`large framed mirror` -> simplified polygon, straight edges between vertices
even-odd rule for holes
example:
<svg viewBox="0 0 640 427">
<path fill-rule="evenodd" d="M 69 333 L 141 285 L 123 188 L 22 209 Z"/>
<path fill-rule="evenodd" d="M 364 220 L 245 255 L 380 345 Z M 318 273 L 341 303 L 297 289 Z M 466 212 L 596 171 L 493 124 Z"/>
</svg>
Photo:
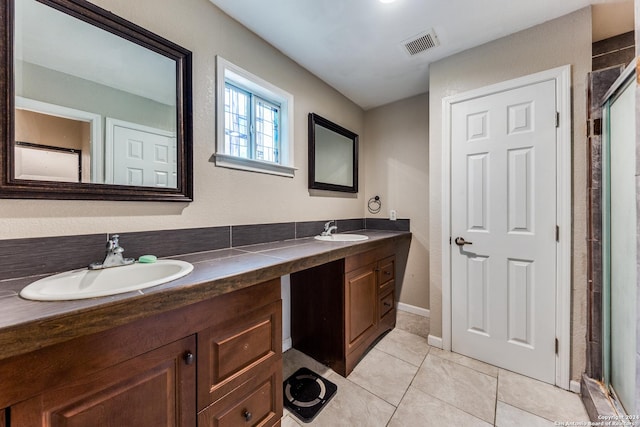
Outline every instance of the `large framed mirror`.
<svg viewBox="0 0 640 427">
<path fill-rule="evenodd" d="M 313 189 L 354 193 L 358 193 L 358 135 L 351 131 L 337 124 L 314 113 L 310 113 L 308 117 L 309 135 L 309 188 Z"/>
<path fill-rule="evenodd" d="M 5 0 L 0 7 L 4 23 L 0 49 L 2 60 L 0 81 L 2 118 L 0 141 L 0 198 L 104 199 L 109 200 L 192 201 L 192 157 L 191 52 L 161 37 L 84 0 Z"/>
</svg>

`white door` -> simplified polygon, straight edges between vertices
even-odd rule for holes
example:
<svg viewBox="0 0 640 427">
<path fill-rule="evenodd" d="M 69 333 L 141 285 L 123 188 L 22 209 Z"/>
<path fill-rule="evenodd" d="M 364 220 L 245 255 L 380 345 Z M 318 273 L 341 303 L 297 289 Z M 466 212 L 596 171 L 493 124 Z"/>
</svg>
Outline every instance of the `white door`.
<svg viewBox="0 0 640 427">
<path fill-rule="evenodd" d="M 107 126 L 108 132 L 106 144 L 106 182 L 115 184 L 158 187 L 177 188 L 177 156 L 176 138 L 171 134 L 164 131 L 118 121 L 107 119 Z"/>
<path fill-rule="evenodd" d="M 451 251 L 452 351 L 550 383 L 555 383 L 556 261 L 556 81 L 549 80 L 468 100 L 453 105 L 451 111 Z"/>
</svg>

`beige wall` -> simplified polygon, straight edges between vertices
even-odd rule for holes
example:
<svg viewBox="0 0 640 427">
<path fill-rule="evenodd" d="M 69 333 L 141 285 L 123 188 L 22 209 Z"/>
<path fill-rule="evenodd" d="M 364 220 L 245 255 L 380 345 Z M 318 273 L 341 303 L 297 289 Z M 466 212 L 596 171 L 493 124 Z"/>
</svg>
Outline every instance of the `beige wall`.
<svg viewBox="0 0 640 427">
<path fill-rule="evenodd" d="M 315 112 L 361 135 L 364 131 L 364 111 L 223 13 L 207 0 L 95 0 L 94 3 L 191 50 L 193 55 L 194 178 L 194 203 L 3 200 L 0 204 L 0 239 L 29 237 L 211 226 L 220 225 L 362 217 L 364 210 L 365 185 L 361 185 L 361 190 L 357 197 L 310 197 L 307 186 L 307 113 Z M 295 95 L 295 166 L 299 168 L 294 179 L 232 170 L 216 167 L 210 160 L 215 149 L 215 59 L 217 54 Z M 362 137 L 361 165 L 367 150 L 366 140 Z M 365 167 L 360 168 L 360 182 L 364 183 Z"/>
<path fill-rule="evenodd" d="M 428 227 L 429 209 L 429 150 L 428 146 L 429 126 L 429 102 L 428 93 L 366 111 L 365 119 L 366 156 L 365 154 L 367 200 L 375 195 L 380 195 L 383 205 L 381 212 L 375 215 L 367 213 L 367 217 L 388 218 L 390 209 L 395 209 L 399 218 L 410 218 L 413 235 L 404 279 L 399 297 L 400 302 L 426 309 L 429 309 L 429 288 L 428 284 L 429 270 L 429 231 Z"/>
<path fill-rule="evenodd" d="M 442 98 L 448 96 L 514 78 L 568 64 L 572 65 L 573 125 L 573 262 L 571 348 L 571 379 L 578 380 L 585 367 L 586 295 L 586 144 L 585 140 L 586 98 L 585 81 L 591 66 L 591 10 L 586 8 L 571 14 L 439 61 L 430 66 L 430 141 L 429 145 L 430 197 L 430 264 L 431 334 L 440 337 L 442 333 L 442 322 L 441 241 L 446 238 L 441 229 L 441 210 Z"/>
<path fill-rule="evenodd" d="M 597 4 L 592 4 L 592 41 L 596 42 L 634 30 L 634 0 L 624 0 L 621 1 Z"/>
</svg>

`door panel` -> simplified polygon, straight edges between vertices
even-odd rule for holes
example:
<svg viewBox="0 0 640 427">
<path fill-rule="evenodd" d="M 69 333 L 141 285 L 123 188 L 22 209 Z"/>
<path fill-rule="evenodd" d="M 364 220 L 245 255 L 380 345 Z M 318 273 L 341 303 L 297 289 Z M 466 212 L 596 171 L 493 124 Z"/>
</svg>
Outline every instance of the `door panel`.
<svg viewBox="0 0 640 427">
<path fill-rule="evenodd" d="M 472 304 L 466 304 L 467 314 L 467 331 L 477 333 L 484 335 L 488 335 L 488 322 L 489 314 L 487 288 L 487 273 L 488 257 L 476 256 L 467 258 L 467 270 L 468 274 L 467 287 L 467 293 L 469 301 L 476 301 Z"/>
<path fill-rule="evenodd" d="M 171 132 L 109 118 L 106 118 L 107 128 L 105 144 L 105 182 L 124 185 L 173 188 L 177 188 L 177 175 L 176 136 Z"/>
<path fill-rule="evenodd" d="M 114 175 L 114 184 L 176 188 L 177 164 L 170 154 L 175 148 L 175 138 L 168 136 L 117 126 L 114 129 Z"/>
<path fill-rule="evenodd" d="M 468 181 L 467 204 L 468 208 L 467 215 L 467 230 L 488 231 L 487 218 L 487 182 L 490 159 L 488 153 L 481 153 L 472 155 L 468 157 Z"/>
<path fill-rule="evenodd" d="M 508 324 L 509 326 L 507 338 L 510 343 L 528 346 L 532 346 L 532 330 L 533 316 L 532 308 L 533 302 L 531 296 L 533 293 L 532 275 L 533 269 L 533 263 L 530 261 L 508 259 Z"/>
<path fill-rule="evenodd" d="M 555 235 L 556 213 L 556 124 L 555 81 L 550 80 L 452 104 L 451 210 L 452 350 L 480 360 L 551 383 L 555 383 L 555 331 L 556 249 Z M 455 244 L 456 237 L 463 237 L 469 244 L 459 246 Z"/>
</svg>

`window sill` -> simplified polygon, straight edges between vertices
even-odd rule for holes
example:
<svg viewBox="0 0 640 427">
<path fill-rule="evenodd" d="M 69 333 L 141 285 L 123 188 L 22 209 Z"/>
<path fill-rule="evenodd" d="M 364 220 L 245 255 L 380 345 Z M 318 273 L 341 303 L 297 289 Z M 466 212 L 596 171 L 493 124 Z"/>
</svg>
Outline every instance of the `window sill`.
<svg viewBox="0 0 640 427">
<path fill-rule="evenodd" d="M 293 178 L 297 169 L 298 168 L 278 164 L 233 156 L 221 153 L 214 154 L 216 167 L 217 166 L 234 169 L 249 171 Z"/>
</svg>

